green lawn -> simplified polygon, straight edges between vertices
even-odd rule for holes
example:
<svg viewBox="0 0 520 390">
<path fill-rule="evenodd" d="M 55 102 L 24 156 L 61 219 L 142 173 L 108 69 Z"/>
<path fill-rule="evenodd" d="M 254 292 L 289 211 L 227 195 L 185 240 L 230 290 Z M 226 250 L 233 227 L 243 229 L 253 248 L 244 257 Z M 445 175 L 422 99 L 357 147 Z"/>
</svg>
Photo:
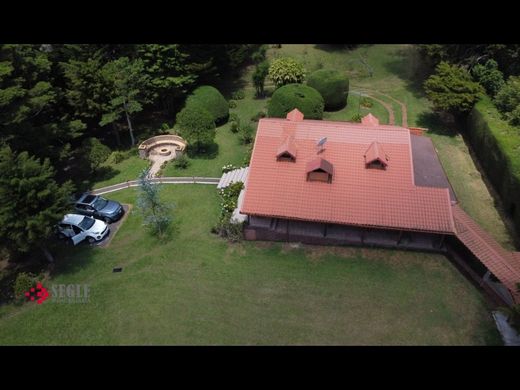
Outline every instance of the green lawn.
<svg viewBox="0 0 520 390">
<path fill-rule="evenodd" d="M 467 345 L 500 344 L 500 340 L 481 293 L 464 278 L 442 255 L 368 249 L 313 247 L 293 248 L 285 244 L 248 242 L 239 244 L 229 244 L 210 233 L 210 227 L 217 221 L 219 200 L 214 186 L 178 185 L 164 188 L 164 198 L 176 204 L 176 232 L 168 241 L 159 242 L 142 229 L 140 216 L 133 211 L 107 248 L 81 247 L 63 250 L 58 256 L 57 268 L 50 284 L 86 283 L 90 285 L 91 298 L 88 304 L 54 304 L 50 300 L 41 305 L 5 306 L 0 311 L 0 345 L 22 344 L 236 344 L 245 345 L 256 344 L 443 345 Z M 117 201 L 134 203 L 136 190 L 130 189 L 111 194 Z M 111 273 L 114 266 L 125 267 L 122 273 Z"/>
</svg>

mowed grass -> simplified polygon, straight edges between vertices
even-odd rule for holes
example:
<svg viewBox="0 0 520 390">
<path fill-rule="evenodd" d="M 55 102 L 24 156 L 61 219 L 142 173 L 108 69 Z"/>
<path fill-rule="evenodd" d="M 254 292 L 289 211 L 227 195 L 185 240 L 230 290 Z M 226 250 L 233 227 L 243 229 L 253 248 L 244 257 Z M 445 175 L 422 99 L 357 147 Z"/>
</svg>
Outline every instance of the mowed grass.
<svg viewBox="0 0 520 390">
<path fill-rule="evenodd" d="M 87 247 L 68 248 L 59 253 L 56 274 L 45 284 L 89 284 L 91 292 L 90 302 L 85 304 L 58 304 L 48 301 L 41 305 L 7 306 L 0 311 L 0 345 L 49 344 L 53 345 L 132 344 L 176 344 L 291 345 L 314 344 L 367 345 L 469 345 L 500 344 L 500 340 L 481 294 L 441 255 L 373 249 L 320 247 L 292 247 L 286 244 L 245 242 L 231 245 L 209 232 L 218 217 L 219 200 L 214 186 L 179 185 L 165 187 L 163 197 L 176 205 L 175 232 L 170 239 L 160 243 L 141 227 L 141 218 L 134 208 L 108 248 Z M 112 198 L 127 203 L 135 203 L 136 189 L 129 189 L 112 194 Z M 124 267 L 122 273 L 111 273 L 114 266 Z"/>
</svg>

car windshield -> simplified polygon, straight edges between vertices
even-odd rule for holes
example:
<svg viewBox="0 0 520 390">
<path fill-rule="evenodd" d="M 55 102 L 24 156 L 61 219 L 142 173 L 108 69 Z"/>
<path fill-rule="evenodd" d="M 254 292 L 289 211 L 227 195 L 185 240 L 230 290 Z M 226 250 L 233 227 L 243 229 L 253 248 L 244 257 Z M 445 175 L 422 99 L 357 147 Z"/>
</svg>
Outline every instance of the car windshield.
<svg viewBox="0 0 520 390">
<path fill-rule="evenodd" d="M 80 222 L 78 226 L 84 230 L 87 230 L 91 228 L 95 222 L 94 218 L 84 217 L 82 221 Z"/>
<path fill-rule="evenodd" d="M 98 197 L 98 198 L 94 203 L 93 205 L 94 209 L 99 210 L 103 209 L 106 205 L 108 202 L 107 200 L 101 197 Z"/>
</svg>

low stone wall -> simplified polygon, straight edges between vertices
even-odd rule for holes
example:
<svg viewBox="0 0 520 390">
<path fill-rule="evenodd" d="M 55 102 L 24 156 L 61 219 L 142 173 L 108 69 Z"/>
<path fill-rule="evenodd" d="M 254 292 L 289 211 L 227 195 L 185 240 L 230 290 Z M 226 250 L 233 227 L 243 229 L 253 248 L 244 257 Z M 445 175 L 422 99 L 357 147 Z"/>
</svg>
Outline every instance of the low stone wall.
<svg viewBox="0 0 520 390">
<path fill-rule="evenodd" d="M 141 143 L 138 148 L 139 152 L 139 156 L 144 159 L 148 158 L 149 151 L 153 148 L 163 145 L 174 145 L 176 148 L 176 154 L 182 153 L 185 149 L 187 144 L 185 140 L 181 137 L 176 135 L 170 134 L 166 134 L 152 137 Z"/>
</svg>

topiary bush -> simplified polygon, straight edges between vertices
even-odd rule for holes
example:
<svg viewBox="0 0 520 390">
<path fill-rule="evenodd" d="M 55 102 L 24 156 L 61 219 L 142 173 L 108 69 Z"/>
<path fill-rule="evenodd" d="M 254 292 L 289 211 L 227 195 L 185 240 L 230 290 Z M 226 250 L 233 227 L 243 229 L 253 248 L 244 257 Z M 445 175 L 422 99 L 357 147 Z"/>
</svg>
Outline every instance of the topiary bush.
<svg viewBox="0 0 520 390">
<path fill-rule="evenodd" d="M 274 117 L 285 118 L 289 112 L 296 108 L 302 112 L 306 119 L 323 119 L 324 101 L 320 93 L 315 89 L 307 85 L 295 84 L 290 84 L 277 89 L 274 93 L 268 105 L 268 117 Z"/>
<path fill-rule="evenodd" d="M 186 102 L 186 106 L 197 104 L 199 104 L 211 114 L 214 122 L 218 125 L 220 125 L 226 122 L 229 116 L 229 104 L 221 93 L 215 88 L 211 86 L 201 86 L 194 90 L 192 94 L 188 98 Z"/>
<path fill-rule="evenodd" d="M 208 145 L 214 142 L 216 131 L 213 116 L 206 110 L 197 104 L 185 106 L 177 115 L 176 120 L 180 136 L 184 138 L 188 143 L 189 145 L 197 150 L 204 145 Z"/>
<path fill-rule="evenodd" d="M 235 100 L 230 100 L 229 103 L 229 107 L 230 109 L 235 108 L 236 108 L 237 104 Z"/>
<path fill-rule="evenodd" d="M 349 89 L 349 80 L 347 76 L 336 70 L 320 69 L 309 75 L 307 85 L 315 89 L 320 93 L 324 100 L 326 110 L 338 110 L 346 106 Z"/>
<path fill-rule="evenodd" d="M 237 100 L 241 100 L 245 98 L 245 94 L 244 90 L 239 90 L 232 93 L 232 99 Z"/>
</svg>

